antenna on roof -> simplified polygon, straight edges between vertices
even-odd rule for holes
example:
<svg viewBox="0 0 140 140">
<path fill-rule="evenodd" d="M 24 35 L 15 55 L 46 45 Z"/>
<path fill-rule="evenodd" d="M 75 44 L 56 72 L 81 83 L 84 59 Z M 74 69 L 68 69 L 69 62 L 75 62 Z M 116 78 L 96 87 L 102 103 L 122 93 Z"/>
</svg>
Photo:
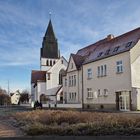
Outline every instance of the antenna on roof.
<svg viewBox="0 0 140 140">
<path fill-rule="evenodd" d="M 51 17 L 52 13 L 50 11 L 49 14 L 50 19 L 51 21 Z"/>
</svg>

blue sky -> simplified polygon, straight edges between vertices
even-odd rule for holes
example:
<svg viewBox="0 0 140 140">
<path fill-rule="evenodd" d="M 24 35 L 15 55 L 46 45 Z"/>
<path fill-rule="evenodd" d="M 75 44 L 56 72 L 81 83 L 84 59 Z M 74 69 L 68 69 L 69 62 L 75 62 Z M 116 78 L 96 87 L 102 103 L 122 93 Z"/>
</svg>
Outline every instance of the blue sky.
<svg viewBox="0 0 140 140">
<path fill-rule="evenodd" d="M 7 88 L 7 82 L 9 79 L 10 85 L 10 90 L 13 91 L 17 89 L 30 89 L 30 75 L 32 69 L 39 69 L 40 50 L 43 36 L 44 36 L 48 23 L 49 19 L 49 10 L 52 14 L 52 21 L 54 28 L 55 33 L 58 40 L 59 47 L 61 51 L 61 55 L 69 59 L 69 53 L 75 53 L 79 49 L 84 47 L 106 37 L 110 33 L 116 36 L 138 27 L 140 26 L 140 7 L 139 9 L 140 1 L 138 0 L 0 0 L 0 86 L 3 88 Z"/>
</svg>

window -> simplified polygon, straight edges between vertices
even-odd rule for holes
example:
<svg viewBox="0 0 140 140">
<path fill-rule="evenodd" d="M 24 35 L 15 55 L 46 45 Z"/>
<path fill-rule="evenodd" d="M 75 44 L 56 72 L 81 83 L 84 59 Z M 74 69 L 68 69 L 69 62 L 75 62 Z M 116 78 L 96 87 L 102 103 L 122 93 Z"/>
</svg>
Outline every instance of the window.
<svg viewBox="0 0 140 140">
<path fill-rule="evenodd" d="M 87 78 L 90 79 L 92 78 L 92 69 L 90 67 L 87 71 Z"/>
<path fill-rule="evenodd" d="M 64 102 L 67 103 L 67 92 L 65 92 L 64 95 Z"/>
<path fill-rule="evenodd" d="M 101 76 L 105 75 L 103 74 L 104 72 L 104 68 L 102 64 L 101 69 Z"/>
<path fill-rule="evenodd" d="M 98 55 L 98 57 L 102 57 L 100 56 L 104 53 L 102 52 L 101 51 Z"/>
<path fill-rule="evenodd" d="M 69 86 L 71 86 L 71 76 L 69 76 Z"/>
<path fill-rule="evenodd" d="M 98 89 L 98 96 L 101 96 L 101 91 L 102 90 Z"/>
<path fill-rule="evenodd" d="M 92 88 L 87 88 L 87 98 L 93 98 L 93 93 Z"/>
<path fill-rule="evenodd" d="M 104 65 L 104 76 L 108 75 L 107 74 L 107 67 L 108 66 Z"/>
<path fill-rule="evenodd" d="M 76 93 L 75 91 L 72 95 L 72 99 L 75 100 L 76 100 Z"/>
<path fill-rule="evenodd" d="M 65 86 L 67 86 L 67 79 L 65 77 Z"/>
<path fill-rule="evenodd" d="M 54 59 L 53 64 L 55 64 L 55 60 Z"/>
<path fill-rule="evenodd" d="M 108 90 L 106 89 L 104 89 L 104 96 L 108 96 Z"/>
<path fill-rule="evenodd" d="M 71 63 L 71 69 L 73 69 L 73 63 Z"/>
<path fill-rule="evenodd" d="M 62 68 L 59 72 L 59 85 L 62 85 L 63 83 L 63 76 L 65 72 L 64 68 L 63 70 Z"/>
<path fill-rule="evenodd" d="M 119 46 L 118 46 L 114 48 L 113 52 L 117 52 L 119 48 Z"/>
<path fill-rule="evenodd" d="M 108 49 L 105 54 L 105 55 L 109 55 L 110 51 L 110 49 Z"/>
<path fill-rule="evenodd" d="M 98 78 L 100 75 L 100 66 L 98 66 Z"/>
<path fill-rule="evenodd" d="M 63 60 L 61 60 L 61 64 L 63 64 Z"/>
<path fill-rule="evenodd" d="M 73 86 L 74 80 L 72 75 L 71 78 L 71 86 Z"/>
<path fill-rule="evenodd" d="M 132 42 L 133 41 L 129 42 L 128 42 L 125 47 L 128 48 L 131 46 Z"/>
<path fill-rule="evenodd" d="M 69 93 L 69 100 L 71 100 L 71 93 Z"/>
<path fill-rule="evenodd" d="M 76 86 L 76 75 L 71 75 L 73 76 L 69 76 L 69 86 Z"/>
<path fill-rule="evenodd" d="M 48 80 L 50 80 L 50 73 L 48 73 Z"/>
<path fill-rule="evenodd" d="M 117 68 L 117 73 L 122 73 L 123 71 L 123 65 L 122 61 L 118 61 L 116 62 Z"/>
<path fill-rule="evenodd" d="M 107 65 L 101 65 L 100 67 L 99 65 L 97 69 L 98 73 L 98 77 L 102 77 L 107 75 Z"/>
<path fill-rule="evenodd" d="M 49 66 L 48 59 L 46 62 L 46 66 Z"/>
<path fill-rule="evenodd" d="M 52 60 L 50 60 L 50 66 L 52 66 Z"/>
<path fill-rule="evenodd" d="M 69 100 L 75 101 L 76 99 L 76 92 L 71 92 L 73 93 L 69 93 Z"/>
<path fill-rule="evenodd" d="M 76 75 L 74 75 L 74 86 L 76 86 Z"/>
</svg>

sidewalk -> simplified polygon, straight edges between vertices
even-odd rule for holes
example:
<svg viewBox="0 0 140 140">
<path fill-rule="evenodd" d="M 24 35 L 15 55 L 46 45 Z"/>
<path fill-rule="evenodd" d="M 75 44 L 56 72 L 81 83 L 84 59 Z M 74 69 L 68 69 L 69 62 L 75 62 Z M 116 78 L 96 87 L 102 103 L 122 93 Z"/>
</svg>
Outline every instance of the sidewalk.
<svg viewBox="0 0 140 140">
<path fill-rule="evenodd" d="M 20 131 L 16 128 L 11 126 L 9 123 L 2 120 L 0 120 L 0 137 L 19 137 L 23 136 L 22 132 Z"/>
</svg>

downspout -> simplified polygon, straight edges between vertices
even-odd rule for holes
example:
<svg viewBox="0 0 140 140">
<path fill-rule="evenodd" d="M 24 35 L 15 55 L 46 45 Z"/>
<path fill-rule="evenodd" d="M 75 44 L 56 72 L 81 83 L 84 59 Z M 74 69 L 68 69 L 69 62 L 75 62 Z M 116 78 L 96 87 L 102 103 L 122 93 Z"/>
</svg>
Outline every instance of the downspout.
<svg viewBox="0 0 140 140">
<path fill-rule="evenodd" d="M 83 79 L 83 66 L 82 64 L 82 109 L 84 109 L 84 86 L 83 88 L 84 83 L 83 82 L 84 82 Z"/>
<path fill-rule="evenodd" d="M 77 80 L 78 88 L 78 103 L 80 103 L 80 102 L 79 93 L 80 95 L 79 88 L 79 81 L 80 83 L 79 76 L 79 70 L 78 72 L 78 76 Z"/>
</svg>

